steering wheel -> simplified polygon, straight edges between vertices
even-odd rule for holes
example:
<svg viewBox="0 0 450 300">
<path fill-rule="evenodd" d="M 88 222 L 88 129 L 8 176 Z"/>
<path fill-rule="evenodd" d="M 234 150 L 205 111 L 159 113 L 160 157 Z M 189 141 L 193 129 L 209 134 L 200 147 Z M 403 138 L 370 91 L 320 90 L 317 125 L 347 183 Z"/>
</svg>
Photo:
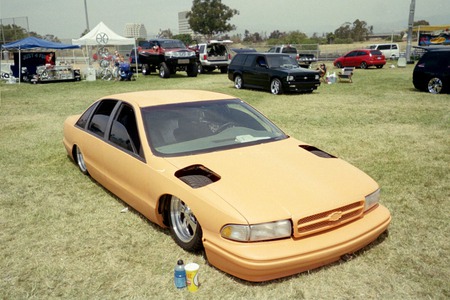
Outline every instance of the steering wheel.
<svg viewBox="0 0 450 300">
<path fill-rule="evenodd" d="M 216 133 L 219 133 L 223 131 L 228 128 L 235 127 L 239 126 L 238 125 L 237 123 L 233 122 L 229 122 L 225 123 L 220 126 L 219 127 L 216 131 Z"/>
</svg>

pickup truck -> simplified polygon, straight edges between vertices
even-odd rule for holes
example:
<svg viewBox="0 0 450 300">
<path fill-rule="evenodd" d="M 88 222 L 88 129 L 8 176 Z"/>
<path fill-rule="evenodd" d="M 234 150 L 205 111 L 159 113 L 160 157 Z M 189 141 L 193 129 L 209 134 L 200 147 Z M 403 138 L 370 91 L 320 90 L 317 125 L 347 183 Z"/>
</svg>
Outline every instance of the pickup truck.
<svg viewBox="0 0 450 300">
<path fill-rule="evenodd" d="M 270 53 L 284 53 L 289 54 L 292 58 L 296 59 L 300 67 L 306 68 L 310 68 L 311 63 L 316 62 L 317 62 L 317 58 L 312 54 L 302 53 L 298 53 L 297 49 L 294 47 L 290 45 L 282 45 L 278 46 L 274 46 L 267 51 Z"/>
<path fill-rule="evenodd" d="M 173 39 L 152 39 L 147 41 L 139 42 L 139 46 L 137 50 L 138 56 L 138 60 L 137 62 L 141 69 L 143 75 L 147 75 L 158 70 L 160 78 L 169 78 L 170 76 L 178 71 L 186 71 L 189 77 L 196 77 L 198 73 L 196 53 L 185 46 L 184 43 L 179 40 Z M 130 54 L 130 61 L 131 65 L 135 65 L 135 52 L 133 48 Z"/>
</svg>

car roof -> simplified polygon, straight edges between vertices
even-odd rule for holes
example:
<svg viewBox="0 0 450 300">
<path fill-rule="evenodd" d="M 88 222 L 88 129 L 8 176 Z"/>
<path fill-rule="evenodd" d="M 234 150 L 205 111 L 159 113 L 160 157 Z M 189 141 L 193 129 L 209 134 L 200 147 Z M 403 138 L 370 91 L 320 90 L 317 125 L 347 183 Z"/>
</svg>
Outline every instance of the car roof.
<svg viewBox="0 0 450 300">
<path fill-rule="evenodd" d="M 103 97 L 99 100 L 106 99 L 115 99 L 125 101 L 134 104 L 139 107 L 155 106 L 160 105 L 182 103 L 205 101 L 214 100 L 236 99 L 236 97 L 220 93 L 201 90 L 153 90 L 149 91 L 141 91 L 124 93 L 111 95 Z"/>
<path fill-rule="evenodd" d="M 249 55 L 255 56 L 259 55 L 268 56 L 289 56 L 290 58 L 289 54 L 285 53 L 277 53 L 259 52 L 242 52 L 237 54 L 238 55 Z"/>
</svg>

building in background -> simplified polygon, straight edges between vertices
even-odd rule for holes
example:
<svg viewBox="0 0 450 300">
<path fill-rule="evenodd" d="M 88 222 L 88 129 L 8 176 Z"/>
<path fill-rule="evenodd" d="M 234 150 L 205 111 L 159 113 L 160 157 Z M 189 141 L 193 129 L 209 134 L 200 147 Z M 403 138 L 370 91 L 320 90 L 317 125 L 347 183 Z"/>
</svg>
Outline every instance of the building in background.
<svg viewBox="0 0 450 300">
<path fill-rule="evenodd" d="M 125 37 L 139 38 L 144 38 L 144 40 L 147 36 L 147 32 L 145 27 L 144 24 L 132 23 L 127 23 L 125 26 Z"/>
<path fill-rule="evenodd" d="M 189 22 L 188 24 L 188 19 L 186 16 L 188 12 L 189 11 L 178 12 L 178 20 L 179 30 L 179 34 L 188 34 L 192 36 L 194 35 L 194 33 L 190 27 Z"/>
</svg>

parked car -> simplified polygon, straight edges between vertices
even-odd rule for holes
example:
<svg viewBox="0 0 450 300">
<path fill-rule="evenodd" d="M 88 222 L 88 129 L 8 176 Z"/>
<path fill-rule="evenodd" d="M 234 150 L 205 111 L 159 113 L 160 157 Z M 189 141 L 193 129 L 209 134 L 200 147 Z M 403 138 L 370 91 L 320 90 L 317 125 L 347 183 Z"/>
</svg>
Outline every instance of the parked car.
<svg viewBox="0 0 450 300">
<path fill-rule="evenodd" d="M 375 50 L 380 50 L 387 60 L 388 59 L 398 59 L 400 56 L 400 48 L 398 44 L 396 43 L 387 43 L 385 44 L 373 44 L 368 46 L 368 49 Z"/>
<path fill-rule="evenodd" d="M 232 57 L 230 48 L 227 46 L 233 43 L 231 40 L 210 40 L 210 41 L 190 46 L 190 48 L 196 52 L 198 61 L 198 73 L 211 72 L 215 70 L 215 69 L 219 69 L 221 73 L 227 73 L 227 69 Z"/>
<path fill-rule="evenodd" d="M 382 68 L 386 64 L 386 60 L 384 55 L 378 50 L 360 49 L 358 50 L 354 50 L 336 59 L 333 64 L 338 68 L 349 67 L 358 67 L 362 69 L 365 69 L 371 66 L 374 66 L 378 68 Z"/>
<path fill-rule="evenodd" d="M 137 50 L 138 56 L 138 64 L 141 69 L 143 75 L 147 75 L 158 70 L 161 78 L 169 78 L 171 74 L 174 74 L 178 71 L 186 71 L 189 77 L 196 77 L 198 73 L 196 56 L 195 51 L 188 49 L 181 40 L 171 39 L 151 39 L 151 40 L 139 42 L 139 46 Z M 135 52 L 133 48 L 130 53 L 130 63 L 133 67 L 135 64 Z"/>
<path fill-rule="evenodd" d="M 391 219 L 389 211 L 379 203 L 380 189 L 377 183 L 366 174 L 340 159 L 313 146 L 290 137 L 255 109 L 236 97 L 219 93 L 194 90 L 154 90 L 113 95 L 101 98 L 80 115 L 68 117 L 64 123 L 64 145 L 69 157 L 74 160 L 82 173 L 87 174 L 154 223 L 169 230 L 175 242 L 184 249 L 190 251 L 205 250 L 207 260 L 214 266 L 237 277 L 251 281 L 264 281 L 294 274 L 339 260 L 341 256 L 354 252 L 373 241 L 387 229 Z"/>
<path fill-rule="evenodd" d="M 284 53 L 288 54 L 297 61 L 300 66 L 304 68 L 309 68 L 312 62 L 317 62 L 317 58 L 313 54 L 309 53 L 298 53 L 297 48 L 291 45 L 278 45 L 280 46 L 275 46 L 270 48 L 267 53 Z"/>
<path fill-rule="evenodd" d="M 436 48 L 430 47 L 423 47 L 426 51 L 415 66 L 413 73 L 413 84 L 416 89 L 436 94 L 446 92 L 450 92 L 450 47 L 445 46 Z"/>
<path fill-rule="evenodd" d="M 297 61 L 287 54 L 267 53 L 260 53 L 244 52 L 235 55 L 230 64 L 228 70 L 228 78 L 234 82 L 234 86 L 238 89 L 246 87 L 270 90 L 271 93 L 276 95 L 285 92 L 311 92 L 320 86 L 320 79 L 319 72 L 299 67 Z"/>
</svg>

